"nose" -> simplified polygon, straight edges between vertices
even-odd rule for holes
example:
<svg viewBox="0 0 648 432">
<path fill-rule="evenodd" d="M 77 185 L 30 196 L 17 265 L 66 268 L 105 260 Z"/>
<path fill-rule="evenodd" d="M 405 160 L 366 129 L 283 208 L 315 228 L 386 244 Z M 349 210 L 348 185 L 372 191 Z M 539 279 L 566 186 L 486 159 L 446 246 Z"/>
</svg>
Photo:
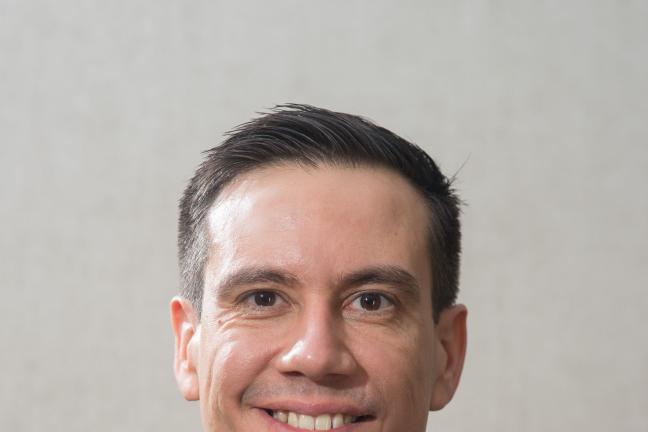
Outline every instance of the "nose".
<svg viewBox="0 0 648 432">
<path fill-rule="evenodd" d="M 316 382 L 321 382 L 352 375 L 358 367 L 356 360 L 346 343 L 342 321 L 338 320 L 325 306 L 319 306 L 310 310 L 304 310 L 297 319 L 298 323 L 292 328 L 287 348 L 278 356 L 278 369 L 284 374 L 304 376 Z"/>
</svg>

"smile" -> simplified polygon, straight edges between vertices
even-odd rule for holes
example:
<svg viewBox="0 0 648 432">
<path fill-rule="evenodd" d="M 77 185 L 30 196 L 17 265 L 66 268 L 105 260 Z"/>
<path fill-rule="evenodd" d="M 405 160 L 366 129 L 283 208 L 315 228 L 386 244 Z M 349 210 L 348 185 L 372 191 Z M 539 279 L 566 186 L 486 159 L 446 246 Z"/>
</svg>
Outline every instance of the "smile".
<svg viewBox="0 0 648 432">
<path fill-rule="evenodd" d="M 292 411 L 265 409 L 266 413 L 271 416 L 276 420 L 302 430 L 333 430 L 351 423 L 356 423 L 370 419 L 370 416 L 355 416 L 338 413 L 324 414 L 313 416 Z"/>
</svg>

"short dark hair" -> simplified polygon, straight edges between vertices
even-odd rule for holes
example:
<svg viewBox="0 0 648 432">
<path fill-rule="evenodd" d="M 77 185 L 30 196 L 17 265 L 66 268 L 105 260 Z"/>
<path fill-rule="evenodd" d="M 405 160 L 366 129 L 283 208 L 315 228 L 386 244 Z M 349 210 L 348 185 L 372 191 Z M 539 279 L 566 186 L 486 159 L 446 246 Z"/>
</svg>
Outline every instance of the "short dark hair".
<svg viewBox="0 0 648 432">
<path fill-rule="evenodd" d="M 441 311 L 455 303 L 458 290 L 459 268 L 461 245 L 459 213 L 460 202 L 452 187 L 452 181 L 442 174 L 434 161 L 419 147 L 362 117 L 301 104 L 278 105 L 269 112 L 232 130 L 221 144 L 205 152 L 206 157 L 188 184 L 180 203 L 178 245 L 182 288 L 181 295 L 191 301 L 200 315 L 203 292 L 203 273 L 208 254 L 206 215 L 222 189 L 235 178 L 251 170 L 279 163 L 290 162 L 310 166 L 325 164 L 348 166 L 377 166 L 392 170 L 406 178 L 424 198 L 430 211 L 429 246 L 431 255 L 433 316 L 436 322 Z"/>
</svg>

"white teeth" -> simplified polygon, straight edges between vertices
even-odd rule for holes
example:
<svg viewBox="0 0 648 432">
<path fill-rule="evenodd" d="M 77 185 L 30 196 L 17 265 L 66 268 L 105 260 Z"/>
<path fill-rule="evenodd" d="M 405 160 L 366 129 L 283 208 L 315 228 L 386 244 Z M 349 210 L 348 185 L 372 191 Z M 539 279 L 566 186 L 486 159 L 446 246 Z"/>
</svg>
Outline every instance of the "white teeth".
<svg viewBox="0 0 648 432">
<path fill-rule="evenodd" d="M 314 430 L 314 419 L 312 416 L 300 414 L 299 416 L 299 420 L 298 427 L 307 430 Z"/>
<path fill-rule="evenodd" d="M 331 420 L 331 416 L 327 414 L 323 414 L 325 415 L 319 415 L 315 420 L 315 430 L 330 430 L 331 428 L 332 421 Z"/>
<path fill-rule="evenodd" d="M 276 411 L 273 413 L 273 417 L 278 420 L 284 423 L 287 423 L 288 421 L 288 413 L 285 411 Z"/>
<path fill-rule="evenodd" d="M 289 425 L 297 427 L 298 425 L 298 418 L 297 414 L 293 412 L 289 412 L 288 417 L 288 421 L 287 421 Z"/>
<path fill-rule="evenodd" d="M 332 414 L 323 414 L 316 417 L 289 411 L 278 410 L 273 412 L 273 417 L 279 421 L 304 430 L 329 430 L 338 428 L 346 424 L 352 423 L 357 417 L 346 415 L 340 413 Z"/>
</svg>

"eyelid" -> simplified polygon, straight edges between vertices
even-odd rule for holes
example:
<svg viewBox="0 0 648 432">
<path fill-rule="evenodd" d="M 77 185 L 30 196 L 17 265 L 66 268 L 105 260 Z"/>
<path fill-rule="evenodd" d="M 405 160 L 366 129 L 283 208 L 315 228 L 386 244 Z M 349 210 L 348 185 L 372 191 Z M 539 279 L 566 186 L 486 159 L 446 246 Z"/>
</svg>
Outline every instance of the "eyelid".
<svg viewBox="0 0 648 432">
<path fill-rule="evenodd" d="M 274 289 L 266 288 L 259 288 L 246 291 L 238 296 L 236 300 L 236 304 L 242 305 L 249 301 L 253 299 L 253 296 L 259 293 L 270 293 L 274 294 L 277 298 L 277 302 L 288 303 L 288 302 L 280 292 Z M 253 307 L 261 309 L 262 308 L 270 308 L 253 305 Z"/>
<path fill-rule="evenodd" d="M 386 309 L 392 308 L 396 306 L 398 302 L 393 296 L 387 293 L 379 291 L 373 290 L 366 290 L 360 292 L 354 293 L 350 298 L 352 300 L 348 302 L 347 306 L 353 305 L 362 295 L 369 294 L 374 294 L 380 296 L 383 300 L 387 300 L 389 304 L 384 306 L 382 305 L 378 310 L 374 311 L 365 311 L 371 313 L 378 313 Z"/>
</svg>

